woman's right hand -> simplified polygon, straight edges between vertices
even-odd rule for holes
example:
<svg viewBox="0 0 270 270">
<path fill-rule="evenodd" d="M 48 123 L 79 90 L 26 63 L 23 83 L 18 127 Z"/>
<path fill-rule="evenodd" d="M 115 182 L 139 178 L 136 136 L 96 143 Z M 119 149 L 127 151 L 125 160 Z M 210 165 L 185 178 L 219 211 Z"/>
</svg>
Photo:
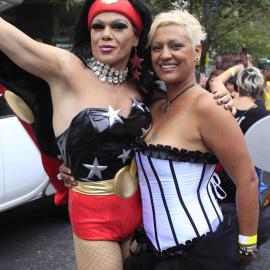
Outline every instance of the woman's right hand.
<svg viewBox="0 0 270 270">
<path fill-rule="evenodd" d="M 75 178 L 71 175 L 71 170 L 63 163 L 59 168 L 59 174 L 57 176 L 58 179 L 63 181 L 66 188 L 72 188 L 72 187 L 77 185 Z"/>
</svg>

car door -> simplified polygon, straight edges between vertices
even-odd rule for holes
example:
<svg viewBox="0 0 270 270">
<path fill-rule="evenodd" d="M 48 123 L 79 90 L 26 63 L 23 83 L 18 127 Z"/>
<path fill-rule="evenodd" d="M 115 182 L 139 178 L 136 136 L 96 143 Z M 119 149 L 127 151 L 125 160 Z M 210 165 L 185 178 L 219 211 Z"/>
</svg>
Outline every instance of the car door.
<svg viewBox="0 0 270 270">
<path fill-rule="evenodd" d="M 2 94 L 0 97 L 0 160 L 1 160 L 0 185 L 1 190 L 0 195 L 2 199 L 0 207 L 0 211 L 10 208 L 34 199 L 41 196 L 44 189 L 48 184 L 48 178 L 43 168 L 39 151 L 34 143 L 18 119 L 10 110 Z"/>
<path fill-rule="evenodd" d="M 4 152 L 3 145 L 4 143 L 2 139 L 1 132 L 1 131 L 0 132 L 0 204 L 4 203 L 3 202 L 5 187 L 5 178 L 4 167 L 3 150 Z M 5 118 L 12 116 L 6 105 L 4 102 L 3 96 L 1 92 L 0 91 L 0 131 L 3 122 L 4 124 Z"/>
</svg>

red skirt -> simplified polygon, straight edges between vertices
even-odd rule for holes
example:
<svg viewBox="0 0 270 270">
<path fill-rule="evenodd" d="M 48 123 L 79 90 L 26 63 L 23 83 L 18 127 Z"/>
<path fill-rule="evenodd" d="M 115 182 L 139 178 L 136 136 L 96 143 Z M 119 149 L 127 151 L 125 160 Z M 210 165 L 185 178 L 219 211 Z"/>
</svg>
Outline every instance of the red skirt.
<svg viewBox="0 0 270 270">
<path fill-rule="evenodd" d="M 131 197 L 127 199 L 122 198 L 116 195 L 94 196 L 96 195 L 85 195 L 77 192 L 70 189 L 69 196 L 69 213 L 73 232 L 80 238 L 86 240 L 102 240 L 121 241 L 129 238 L 137 227 L 141 224 L 142 218 L 141 199 L 139 190 Z"/>
</svg>

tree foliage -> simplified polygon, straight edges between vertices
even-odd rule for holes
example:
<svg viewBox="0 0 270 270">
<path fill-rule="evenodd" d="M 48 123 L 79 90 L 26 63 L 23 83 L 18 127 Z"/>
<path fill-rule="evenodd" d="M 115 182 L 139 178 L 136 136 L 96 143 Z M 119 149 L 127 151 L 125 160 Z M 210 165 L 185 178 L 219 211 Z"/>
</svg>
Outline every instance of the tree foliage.
<svg viewBox="0 0 270 270">
<path fill-rule="evenodd" d="M 230 52 L 237 53 L 244 43 L 249 52 L 256 57 L 270 57 L 270 0 L 144 0 L 151 10 L 154 15 L 162 11 L 174 8 L 179 8 L 186 9 L 198 18 L 201 23 L 204 27 L 207 33 L 207 38 L 204 43 L 201 64 L 201 69 L 204 69 L 206 56 L 207 52 L 211 51 L 215 51 L 219 53 Z M 79 6 L 83 0 L 50 0 L 56 4 L 65 4 L 68 9 Z"/>
<path fill-rule="evenodd" d="M 201 68 L 204 69 L 206 53 L 214 50 L 219 53 L 230 52 L 236 53 L 244 45 L 255 58 L 270 56 L 270 20 L 269 16 L 270 8 L 270 0 L 170 0 L 150 0 L 145 2 L 151 2 L 151 6 L 155 7 L 154 12 L 174 7 L 186 9 L 198 18 L 201 23 L 204 27 L 207 33 L 207 38 L 203 45 L 203 51 L 201 64 Z"/>
</svg>

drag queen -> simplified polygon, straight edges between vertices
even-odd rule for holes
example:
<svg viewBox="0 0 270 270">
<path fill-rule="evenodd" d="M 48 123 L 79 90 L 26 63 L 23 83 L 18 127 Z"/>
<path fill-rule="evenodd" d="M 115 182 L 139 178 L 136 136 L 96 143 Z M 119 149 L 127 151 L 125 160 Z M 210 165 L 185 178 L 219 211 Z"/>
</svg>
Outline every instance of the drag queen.
<svg viewBox="0 0 270 270">
<path fill-rule="evenodd" d="M 3 66 L 2 83 L 10 89 L 25 98 L 27 103 L 33 107 L 37 133 L 46 132 L 39 139 L 42 149 L 48 153 L 58 152 L 51 140 L 53 132 L 63 157 L 78 181 L 77 186 L 70 190 L 69 199 L 69 211 L 74 237 L 78 269 L 122 269 L 122 256 L 121 249 L 141 221 L 140 195 L 138 190 L 131 158 L 130 142 L 148 130 L 151 124 L 150 112 L 141 101 L 151 95 L 146 89 L 154 88 L 151 84 L 151 76 L 147 74 L 147 61 L 141 62 L 144 52 L 147 34 L 151 23 L 151 17 L 147 8 L 139 1 L 115 0 L 86 1 L 77 28 L 74 52 L 77 56 L 67 51 L 38 42 L 30 38 L 4 20 L 0 19 L 0 50 L 22 69 L 44 80 L 44 87 L 33 89 L 26 78 L 36 81 L 26 72 L 21 83 L 21 73 L 14 73 L 13 78 L 8 78 L 8 73 Z M 43 130 L 50 125 L 47 121 L 41 128 L 43 115 L 41 110 L 47 106 L 49 111 L 51 103 L 53 110 L 52 122 L 53 130 Z M 50 94 L 41 92 L 49 84 Z M 148 85 L 139 81 L 141 74 Z M 32 89 L 31 93 L 23 93 L 24 89 Z M 45 141 L 51 141 L 51 145 L 41 144 Z M 51 94 L 52 103 L 48 102 Z M 35 108 L 35 103 L 39 108 Z"/>
</svg>

